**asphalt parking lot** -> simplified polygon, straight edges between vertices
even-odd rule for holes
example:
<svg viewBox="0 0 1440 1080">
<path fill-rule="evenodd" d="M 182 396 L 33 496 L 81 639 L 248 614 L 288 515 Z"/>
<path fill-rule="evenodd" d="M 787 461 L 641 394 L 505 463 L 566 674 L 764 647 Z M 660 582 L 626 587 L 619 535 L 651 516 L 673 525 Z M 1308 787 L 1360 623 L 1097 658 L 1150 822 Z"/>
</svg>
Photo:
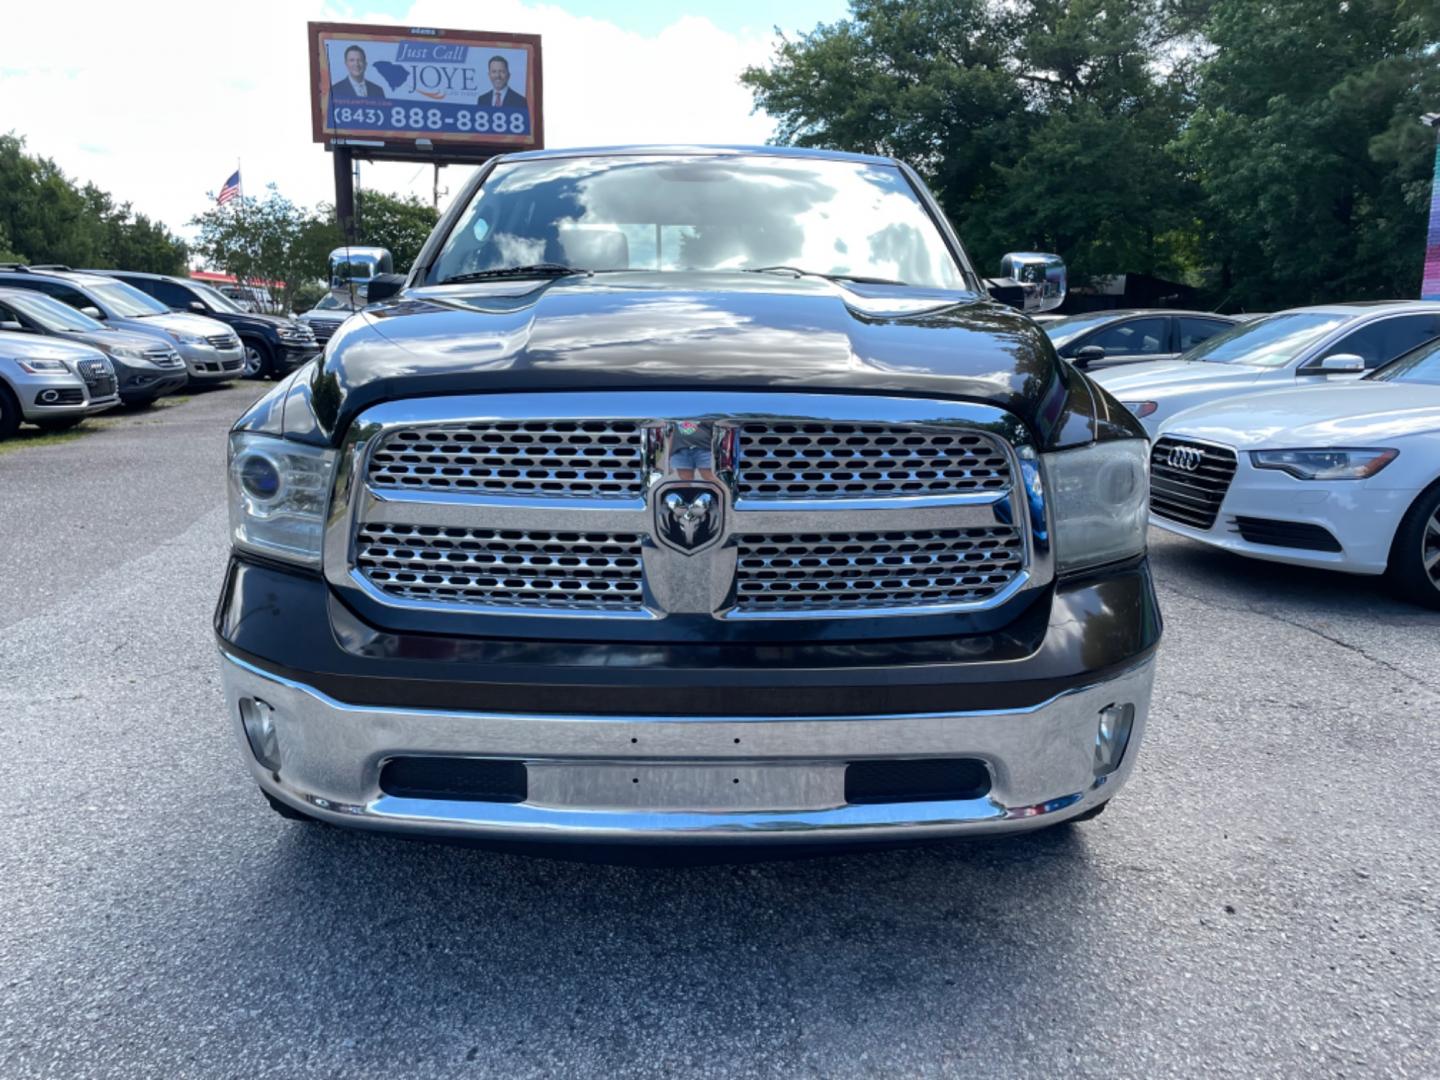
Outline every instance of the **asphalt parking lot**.
<svg viewBox="0 0 1440 1080">
<path fill-rule="evenodd" d="M 661 869 L 578 864 L 407 842 L 285 822 L 268 811 L 242 766 L 224 715 L 209 620 L 225 559 L 224 428 L 259 388 L 216 390 L 61 443 L 0 448 L 0 759 L 6 772 L 0 818 L 0 1076 L 832 1076 L 963 1074 L 969 1076 L 1432 1076 L 1440 1074 L 1440 786 L 1440 615 L 1399 603 L 1365 580 L 1242 561 L 1152 531 L 1153 557 L 1167 623 L 1149 734 L 1135 779 L 1100 820 L 1014 839 L 751 865 Z"/>
</svg>

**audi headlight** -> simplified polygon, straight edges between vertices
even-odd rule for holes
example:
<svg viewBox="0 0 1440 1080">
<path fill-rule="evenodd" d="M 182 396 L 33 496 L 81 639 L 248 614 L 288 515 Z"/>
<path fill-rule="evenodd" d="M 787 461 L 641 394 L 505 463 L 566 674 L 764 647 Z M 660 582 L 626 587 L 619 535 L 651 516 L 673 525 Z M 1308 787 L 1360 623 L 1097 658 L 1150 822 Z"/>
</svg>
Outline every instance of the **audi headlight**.
<svg viewBox="0 0 1440 1080">
<path fill-rule="evenodd" d="M 334 451 L 276 437 L 238 431 L 230 436 L 228 493 L 232 540 L 238 548 L 306 565 L 319 566 L 321 556 L 324 522 L 336 456 Z"/>
<path fill-rule="evenodd" d="M 17 359 L 16 362 L 23 371 L 31 374 L 66 373 L 70 370 L 63 361 L 56 359 L 29 358 L 27 359 Z"/>
<path fill-rule="evenodd" d="M 1138 418 L 1144 418 L 1153 414 L 1158 408 L 1158 403 L 1154 401 L 1126 401 L 1121 404 Z"/>
<path fill-rule="evenodd" d="M 1045 471 L 1051 509 L 1057 571 L 1071 571 L 1142 554 L 1146 549 L 1148 498 L 1148 440 L 1127 439 L 1096 443 L 1086 447 L 1044 454 Z"/>
<path fill-rule="evenodd" d="M 1252 451 L 1250 455 L 1252 464 L 1256 469 L 1276 469 L 1303 480 L 1363 479 L 1375 475 L 1398 456 L 1398 450 L 1385 448 L 1365 448 L 1361 449 L 1312 449 Z"/>
</svg>

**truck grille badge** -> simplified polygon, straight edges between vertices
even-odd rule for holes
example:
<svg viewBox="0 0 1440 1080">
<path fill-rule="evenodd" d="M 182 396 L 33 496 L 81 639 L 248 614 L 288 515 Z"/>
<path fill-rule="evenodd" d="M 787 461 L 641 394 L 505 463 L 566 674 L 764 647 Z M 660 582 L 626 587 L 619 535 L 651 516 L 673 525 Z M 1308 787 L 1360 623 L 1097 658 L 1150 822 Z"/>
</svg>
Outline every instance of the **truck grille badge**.
<svg viewBox="0 0 1440 1080">
<path fill-rule="evenodd" d="M 667 486 L 661 489 L 656 500 L 657 538 L 668 547 L 683 554 L 692 554 L 705 550 L 720 538 L 722 531 L 722 495 L 719 489 L 706 485 L 681 483 Z"/>
</svg>

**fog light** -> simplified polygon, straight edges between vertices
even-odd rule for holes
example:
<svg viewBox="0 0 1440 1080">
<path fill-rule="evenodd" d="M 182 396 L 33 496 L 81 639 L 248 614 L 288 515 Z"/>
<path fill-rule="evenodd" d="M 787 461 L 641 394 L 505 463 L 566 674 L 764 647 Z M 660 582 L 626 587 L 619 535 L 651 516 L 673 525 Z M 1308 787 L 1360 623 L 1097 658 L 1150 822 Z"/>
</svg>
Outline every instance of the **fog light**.
<svg viewBox="0 0 1440 1080">
<path fill-rule="evenodd" d="M 260 699 L 242 698 L 239 703 L 240 714 L 248 742 L 255 757 L 265 768 L 273 772 L 278 771 L 280 764 L 280 753 L 273 708 Z"/>
<path fill-rule="evenodd" d="M 1134 704 L 1110 704 L 1099 712 L 1099 716 L 1095 749 L 1094 772 L 1097 777 L 1104 777 L 1115 771 L 1123 758 L 1133 726 Z"/>
<path fill-rule="evenodd" d="M 41 392 L 38 396 L 38 400 L 44 404 L 52 404 L 59 400 L 60 396 L 58 390 L 48 389 Z"/>
</svg>

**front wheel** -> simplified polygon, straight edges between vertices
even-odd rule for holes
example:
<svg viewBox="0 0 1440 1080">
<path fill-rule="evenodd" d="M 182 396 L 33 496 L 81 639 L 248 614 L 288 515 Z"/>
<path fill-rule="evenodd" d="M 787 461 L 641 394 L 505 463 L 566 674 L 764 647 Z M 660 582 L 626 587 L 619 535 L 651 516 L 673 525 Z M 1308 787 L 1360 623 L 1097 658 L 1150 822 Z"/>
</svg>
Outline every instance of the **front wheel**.
<svg viewBox="0 0 1440 1080">
<path fill-rule="evenodd" d="M 1429 607 L 1440 609 L 1440 483 L 1421 493 L 1403 519 L 1393 542 L 1387 572 L 1388 583 L 1400 598 Z"/>
<path fill-rule="evenodd" d="M 255 339 L 243 339 L 244 359 L 242 374 L 245 379 L 267 379 L 273 374 L 274 366 L 270 348 L 265 342 Z"/>
<path fill-rule="evenodd" d="M 0 384 L 0 441 L 12 437 L 17 431 L 21 421 L 21 413 L 18 403 L 6 385 Z"/>
</svg>

